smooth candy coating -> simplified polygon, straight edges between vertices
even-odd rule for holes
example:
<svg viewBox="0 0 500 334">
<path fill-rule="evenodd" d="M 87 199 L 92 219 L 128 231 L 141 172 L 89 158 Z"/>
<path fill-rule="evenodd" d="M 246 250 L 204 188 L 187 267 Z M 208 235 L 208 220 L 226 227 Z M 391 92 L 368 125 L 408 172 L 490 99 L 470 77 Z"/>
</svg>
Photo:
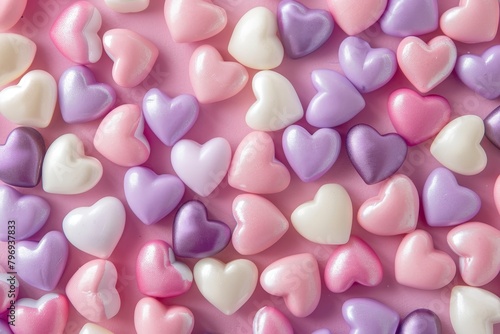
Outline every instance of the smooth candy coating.
<svg viewBox="0 0 500 334">
<path fill-rule="evenodd" d="M 380 27 L 385 34 L 399 37 L 403 37 L 421 35 L 435 31 L 439 26 L 438 0 L 388 0 L 388 4 L 386 9 L 380 20 Z"/>
<path fill-rule="evenodd" d="M 147 9 L 149 5 L 150 1 L 148 0 L 104 0 L 107 7 L 119 13 L 133 13 L 140 12 Z"/>
<path fill-rule="evenodd" d="M 355 35 L 365 30 L 374 24 L 382 16 L 387 4 L 387 0 L 352 0 L 348 1 L 340 0 L 328 0 L 327 2 L 331 13 L 332 13 L 334 20 L 342 29 L 347 35 Z"/>
<path fill-rule="evenodd" d="M 484 120 L 485 132 L 486 137 L 490 140 L 490 142 L 494 145 L 500 150 L 500 107 L 496 107 Z"/>
<path fill-rule="evenodd" d="M 5 0 L 2 4 L 0 10 L 0 32 L 6 31 L 13 27 L 19 20 L 23 14 L 27 4 L 27 0 Z"/>
<path fill-rule="evenodd" d="M 11 305 L 11 303 L 15 302 L 19 295 L 19 280 L 15 278 L 12 274 L 7 274 L 5 268 L 0 265 L 0 314 L 4 314 L 8 309 Z M 3 334 L 2 330 L 1 321 L 0 324 L 0 333 Z M 10 326 L 6 326 L 7 330 Z M 6 315 L 9 313 L 5 313 Z"/>
<path fill-rule="evenodd" d="M 28 38 L 18 34 L 10 33 L 0 33 L 0 59 L 2 59 L 0 66 L 0 86 L 3 86 L 11 82 L 21 76 L 31 65 L 35 56 L 37 48 L 36 44 Z M 25 2 L 28 0 L 10 0 L 19 3 Z M 9 12 L 9 16 L 14 13 Z"/>
<path fill-rule="evenodd" d="M 417 309 L 408 314 L 401 322 L 398 328 L 398 334 L 442 334 L 441 322 L 438 316 L 432 311 L 428 309 Z"/>
<path fill-rule="evenodd" d="M 156 299 L 149 297 L 144 297 L 136 305 L 134 313 L 134 323 L 137 334 L 164 334 L 168 333 L 183 334 L 191 334 L 193 330 L 195 320 L 193 314 L 188 308 L 181 306 L 166 306 Z"/>
<path fill-rule="evenodd" d="M 81 329 L 79 333 L 80 334 L 112 334 L 114 333 L 105 328 L 95 324 L 91 323 L 86 323 Z"/>
<path fill-rule="evenodd" d="M 395 334 L 400 320 L 398 313 L 387 306 L 375 300 L 368 298 L 352 298 L 345 301 L 342 307 L 342 315 L 351 328 L 350 334 Z"/>
<path fill-rule="evenodd" d="M 293 334 L 294 332 L 292 327 L 288 319 L 277 309 L 271 306 L 265 306 L 258 310 L 254 317 L 252 326 L 254 334 Z"/>
</svg>

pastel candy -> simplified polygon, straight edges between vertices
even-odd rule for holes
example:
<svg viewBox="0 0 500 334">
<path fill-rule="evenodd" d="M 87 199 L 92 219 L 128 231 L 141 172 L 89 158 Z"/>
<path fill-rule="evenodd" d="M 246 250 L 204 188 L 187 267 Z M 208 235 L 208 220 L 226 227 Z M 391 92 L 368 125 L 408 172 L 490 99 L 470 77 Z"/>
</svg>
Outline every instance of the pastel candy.
<svg viewBox="0 0 500 334">
<path fill-rule="evenodd" d="M 380 20 L 380 27 L 385 34 L 399 37 L 403 37 L 421 35 L 435 31 L 439 26 L 438 0 L 388 0 L 387 7 Z"/>
<path fill-rule="evenodd" d="M 194 326 L 195 319 L 192 313 L 188 308 L 181 306 L 166 306 L 156 299 L 149 297 L 144 297 L 136 305 L 134 313 L 134 321 L 135 329 L 138 334 L 163 334 L 167 333 L 186 334 L 192 333 Z"/>
<path fill-rule="evenodd" d="M 499 149 L 500 149 L 500 107 L 496 107 L 484 120 L 485 134 L 489 141 Z"/>
<path fill-rule="evenodd" d="M 0 65 L 0 86 L 3 86 L 20 77 L 31 65 L 35 56 L 37 48 L 36 44 L 28 38 L 18 34 L 10 33 L 0 33 L 0 57 L 3 61 Z M 9 1 L 20 4 L 28 0 L 22 0 L 20 1 L 14 0 Z M 9 12 L 9 17 L 14 18 L 14 13 Z"/>
<path fill-rule="evenodd" d="M 327 2 L 331 13 L 332 13 L 334 20 L 342 29 L 347 35 L 355 35 L 365 30 L 374 24 L 382 16 L 387 4 L 387 0 L 353 0 L 349 1 L 339 0 L 328 0 Z"/>
<path fill-rule="evenodd" d="M 350 334 L 356 334 L 360 333 L 367 334 L 395 334 L 400 320 L 398 313 L 393 310 L 386 305 L 379 302 L 373 299 L 367 298 L 351 298 L 344 302 L 342 306 L 342 315 L 351 328 Z"/>
<path fill-rule="evenodd" d="M 148 0 L 104 0 L 106 6 L 118 13 L 134 13 L 143 11 L 147 9 L 149 5 L 150 1 Z"/>
<path fill-rule="evenodd" d="M 438 316 L 432 311 L 428 309 L 417 309 L 408 314 L 401 322 L 397 333 L 404 334 L 415 334 L 419 333 L 432 334 L 442 334 L 442 327 L 441 322 Z"/>
<path fill-rule="evenodd" d="M 271 306 L 265 306 L 258 310 L 254 317 L 252 326 L 254 334 L 293 334 L 294 332 L 292 327 L 288 319 L 277 309 Z"/>
<path fill-rule="evenodd" d="M 96 324 L 90 323 L 86 323 L 81 329 L 79 333 L 80 334 L 112 334 L 114 333 L 110 331 L 105 328 L 100 326 Z"/>
<path fill-rule="evenodd" d="M 3 3 L 0 9 L 0 32 L 6 31 L 13 27 L 19 20 L 22 16 L 27 4 L 27 0 L 8 0 Z"/>
</svg>

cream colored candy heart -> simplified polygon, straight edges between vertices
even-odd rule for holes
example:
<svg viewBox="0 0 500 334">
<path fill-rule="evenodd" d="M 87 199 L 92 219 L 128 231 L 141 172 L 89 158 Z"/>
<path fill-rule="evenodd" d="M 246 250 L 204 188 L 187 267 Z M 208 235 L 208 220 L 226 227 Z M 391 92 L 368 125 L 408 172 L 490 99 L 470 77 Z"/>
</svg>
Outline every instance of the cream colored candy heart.
<svg viewBox="0 0 500 334">
<path fill-rule="evenodd" d="M 318 191 L 312 201 L 304 203 L 295 209 L 291 216 L 291 221 L 297 232 L 307 239 L 315 243 L 335 245 L 344 244 L 348 241 L 351 233 L 353 214 L 352 202 L 348 193 L 341 185 L 335 184 L 324 184 Z"/>
<path fill-rule="evenodd" d="M 294 123 L 302 118 L 304 113 L 302 105 L 293 85 L 285 77 L 278 73 L 273 71 L 260 71 L 254 77 L 252 83 L 252 88 L 257 100 L 248 110 L 246 116 L 246 122 L 249 127 L 255 130 L 266 131 L 274 131 L 282 129 Z"/>
<path fill-rule="evenodd" d="M 149 5 L 150 1 L 148 0 L 105 0 L 105 5 L 114 11 L 121 13 L 133 13 L 142 11 L 146 9 Z"/>
<path fill-rule="evenodd" d="M 204 258 L 196 263 L 193 271 L 196 284 L 201 293 L 209 302 L 226 315 L 230 315 L 236 312 L 242 306 L 243 306 L 253 293 L 256 287 L 258 279 L 258 269 L 254 263 L 245 259 L 238 259 L 225 264 L 218 260 L 213 258 Z"/>
<path fill-rule="evenodd" d="M 12 33 L 0 33 L 0 87 L 18 78 L 29 68 L 33 61 L 37 50 L 36 44 L 32 41 L 24 36 Z"/>
<path fill-rule="evenodd" d="M 467 115 L 456 118 L 449 123 L 438 133 L 430 148 L 431 153 L 442 165 L 455 172 L 464 175 L 475 175 L 483 171 L 487 163 L 487 156 L 480 144 L 485 132 L 484 124 L 481 118 L 475 115 Z"/>
<path fill-rule="evenodd" d="M 105 328 L 95 324 L 91 323 L 86 323 L 81 329 L 79 333 L 80 334 L 112 334 L 114 333 Z"/>
<path fill-rule="evenodd" d="M 271 69 L 280 65 L 284 56 L 284 49 L 277 35 L 278 28 L 276 15 L 268 9 L 264 7 L 255 7 L 242 16 L 234 28 L 228 47 L 229 53 L 239 62 L 247 67 L 259 70 Z"/>
<path fill-rule="evenodd" d="M 50 146 L 46 152 L 42 168 L 42 182 L 44 191 L 57 194 L 79 194 L 87 191 L 91 189 L 98 183 L 102 176 L 103 170 L 101 163 L 96 158 L 85 156 L 83 143 L 75 134 L 66 134 L 57 138 Z"/>
<path fill-rule="evenodd" d="M 47 127 L 51 121 L 55 108 L 57 100 L 57 84 L 53 76 L 48 72 L 41 70 L 33 70 L 23 76 L 18 85 L 7 87 L 0 92 L 0 113 L 10 121 L 19 125 L 43 128 Z"/>
</svg>

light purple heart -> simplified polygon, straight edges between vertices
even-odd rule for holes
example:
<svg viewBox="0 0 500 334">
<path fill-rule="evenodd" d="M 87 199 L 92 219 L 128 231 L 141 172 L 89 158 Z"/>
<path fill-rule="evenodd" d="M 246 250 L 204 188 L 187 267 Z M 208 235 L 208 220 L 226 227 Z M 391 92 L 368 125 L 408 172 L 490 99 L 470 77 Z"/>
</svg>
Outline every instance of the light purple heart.
<svg viewBox="0 0 500 334">
<path fill-rule="evenodd" d="M 158 89 L 154 87 L 146 93 L 143 100 L 143 111 L 145 119 L 148 125 L 157 137 L 167 146 L 172 146 L 186 134 L 190 130 L 197 120 L 199 112 L 199 104 L 194 96 L 186 94 L 171 98 Z"/>
<path fill-rule="evenodd" d="M 315 181 L 325 174 L 333 165 L 336 161 L 339 155 L 341 146 L 341 139 L 339 133 L 335 130 L 328 128 L 319 129 L 312 135 L 305 129 L 298 125 L 291 125 L 284 130 L 282 142 L 285 155 L 289 163 L 292 168 L 302 181 L 306 182 Z"/>
<path fill-rule="evenodd" d="M 63 233 L 56 231 L 49 231 L 39 242 L 29 241 L 22 241 L 17 243 L 16 250 L 16 269 L 19 277 L 25 282 L 36 288 L 46 291 L 52 291 L 57 285 L 64 271 L 68 257 L 68 242 Z"/>
<path fill-rule="evenodd" d="M 500 150 L 500 106 L 492 111 L 484 120 L 485 128 L 485 134 L 492 144 L 496 146 Z"/>
<path fill-rule="evenodd" d="M 396 72 L 397 66 L 396 54 L 392 50 L 385 48 L 372 48 L 369 43 L 358 37 L 352 36 L 344 39 L 339 48 L 339 59 L 340 65 L 345 75 L 361 93 L 367 93 L 382 87 L 391 80 Z"/>
<path fill-rule="evenodd" d="M 344 302 L 342 309 L 343 318 L 344 318 L 351 328 L 350 334 L 395 334 L 400 320 L 399 314 L 387 306 L 375 300 L 367 298 L 353 298 Z"/>
<path fill-rule="evenodd" d="M 430 310 L 426 309 L 417 309 L 406 316 L 402 321 L 398 329 L 397 334 L 442 334 L 442 329 L 441 322 L 439 318 L 435 313 Z"/>
<path fill-rule="evenodd" d="M 457 75 L 464 84 L 476 93 L 487 99 L 495 99 L 500 96 L 500 45 L 496 45 L 488 49 L 480 56 L 469 54 L 462 55 L 458 59 L 455 68 Z"/>
<path fill-rule="evenodd" d="M 365 101 L 361 95 L 351 82 L 344 76 L 332 70 L 323 69 L 316 70 L 311 73 L 312 82 L 318 93 L 314 96 L 309 105 L 306 112 L 306 119 L 309 124 L 318 127 L 334 127 L 342 124 L 350 120 L 358 114 L 365 106 Z"/>
<path fill-rule="evenodd" d="M 110 85 L 103 83 L 98 83 L 92 71 L 88 67 L 81 65 L 68 68 L 61 76 L 58 83 L 58 89 L 59 103 L 62 117 L 66 123 L 81 123 L 95 120 L 103 116 L 112 109 L 116 101 L 116 94 L 114 90 Z"/>
<path fill-rule="evenodd" d="M 173 211 L 180 202 L 184 194 L 185 186 L 179 178 L 173 175 L 165 174 L 158 175 L 147 167 L 132 167 L 126 173 L 124 179 L 124 191 L 127 202 L 134 213 L 144 224 L 149 225 L 156 223 Z"/>
<path fill-rule="evenodd" d="M 380 20 L 380 25 L 383 32 L 389 35 L 400 37 L 405 37 L 415 35 L 421 35 L 435 31 L 439 26 L 438 0 L 389 0 L 386 10 Z"/>
<path fill-rule="evenodd" d="M 393 133 L 381 135 L 374 129 L 370 126 L 365 124 L 358 124 L 350 129 L 347 134 L 346 145 L 348 155 L 353 165 L 363 180 L 368 184 L 374 184 L 384 180 L 393 175 L 401 166 L 405 160 L 408 148 L 406 142 L 400 135 Z"/>
<path fill-rule="evenodd" d="M 319 9 L 311 9 L 294 0 L 282 0 L 278 6 L 277 14 L 279 31 L 284 48 L 287 55 L 292 58 L 298 58 L 303 57 L 313 52 L 319 48 L 328 40 L 332 33 L 334 28 L 334 22 L 331 14 L 327 11 Z"/>
<path fill-rule="evenodd" d="M 30 237 L 42 228 L 48 219 L 51 209 L 49 204 L 42 198 L 35 195 L 23 195 L 13 188 L 5 185 L 0 185 L 0 241 L 8 241 L 9 230 L 15 231 L 14 237 L 16 241 L 20 241 Z M 15 226 L 14 230 L 7 226 Z M 8 224 L 9 221 L 14 221 L 15 223 Z"/>
<path fill-rule="evenodd" d="M 429 175 L 424 185 L 422 196 L 423 208 L 427 223 L 431 226 L 441 227 L 452 226 L 460 224 L 470 220 L 479 212 L 481 205 L 481 200 L 478 194 L 468 188 L 459 185 L 455 177 L 452 172 L 445 168 L 440 167 L 433 170 Z"/>
</svg>

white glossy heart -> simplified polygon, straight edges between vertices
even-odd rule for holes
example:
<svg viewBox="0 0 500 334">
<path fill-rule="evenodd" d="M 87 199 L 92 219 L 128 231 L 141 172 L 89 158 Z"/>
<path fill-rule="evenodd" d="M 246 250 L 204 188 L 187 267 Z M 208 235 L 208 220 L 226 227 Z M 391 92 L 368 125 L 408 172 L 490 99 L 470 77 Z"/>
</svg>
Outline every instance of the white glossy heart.
<svg viewBox="0 0 500 334">
<path fill-rule="evenodd" d="M 111 9 L 119 13 L 133 13 L 142 11 L 146 9 L 149 5 L 150 0 L 105 0 L 105 4 Z"/>
<path fill-rule="evenodd" d="M 81 329 L 79 333 L 80 334 L 113 334 L 113 332 L 112 332 L 107 329 L 96 324 L 90 323 L 86 323 Z"/>
<path fill-rule="evenodd" d="M 35 43 L 29 39 L 21 35 L 12 33 L 0 33 L 0 59 L 2 60 L 0 63 L 0 86 L 7 84 L 21 76 L 31 65 L 35 56 L 37 48 Z"/>
</svg>

